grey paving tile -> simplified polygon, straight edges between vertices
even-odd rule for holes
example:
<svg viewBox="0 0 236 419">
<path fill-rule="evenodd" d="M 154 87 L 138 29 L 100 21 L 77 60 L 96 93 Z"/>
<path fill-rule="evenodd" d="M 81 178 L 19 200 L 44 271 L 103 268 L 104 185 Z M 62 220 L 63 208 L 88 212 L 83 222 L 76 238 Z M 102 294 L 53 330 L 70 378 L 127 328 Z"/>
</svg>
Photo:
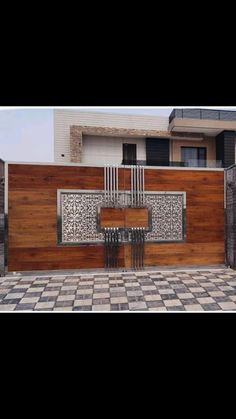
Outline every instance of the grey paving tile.
<svg viewBox="0 0 236 419">
<path fill-rule="evenodd" d="M 1 306 L 14 304 L 18 304 L 21 300 L 21 298 L 7 299 L 6 300 L 6 296 L 2 301 L 1 299 Z"/>
<path fill-rule="evenodd" d="M 197 298 L 197 300 L 201 305 L 205 304 L 209 304 L 213 303 L 214 304 L 215 302 L 213 298 L 211 297 L 200 297 L 202 298 Z"/>
<path fill-rule="evenodd" d="M 123 303 L 119 304 L 111 304 L 111 311 L 129 311 L 129 305 L 126 303 Z"/>
<path fill-rule="evenodd" d="M 112 305 L 113 304 L 127 304 L 128 302 L 128 301 L 127 297 L 111 297 L 110 301 Z"/>
<path fill-rule="evenodd" d="M 25 294 L 25 292 L 21 293 L 17 293 L 19 292 L 15 293 L 11 292 L 12 293 L 7 294 L 5 298 L 5 300 L 9 299 L 7 300 L 19 299 L 23 298 L 23 297 Z"/>
<path fill-rule="evenodd" d="M 132 303 L 135 302 L 141 302 L 145 301 L 144 296 L 134 296 L 132 297 L 128 296 L 127 299 L 128 297 L 128 302 Z"/>
<path fill-rule="evenodd" d="M 176 306 L 166 307 L 167 309 L 167 311 L 186 311 L 185 307 L 183 305 L 181 306 Z"/>
<path fill-rule="evenodd" d="M 51 310 L 53 311 L 62 312 L 71 312 L 73 311 L 73 307 L 71 306 L 65 306 L 63 307 L 55 307 Z"/>
<path fill-rule="evenodd" d="M 74 302 L 71 300 L 67 301 L 54 301 L 53 305 L 52 306 L 52 307 L 56 306 L 54 307 L 72 307 Z"/>
<path fill-rule="evenodd" d="M 193 293 L 194 297 L 197 298 L 205 298 L 209 297 L 209 296 L 208 292 L 201 292 L 197 293 Z"/>
<path fill-rule="evenodd" d="M 167 309 L 164 305 L 163 307 L 150 307 L 149 306 L 148 311 L 161 312 L 167 312 Z"/>
<path fill-rule="evenodd" d="M 88 299 L 84 299 L 82 300 L 76 299 L 74 302 L 74 307 L 90 306 L 92 306 L 92 298 L 86 298 Z"/>
<path fill-rule="evenodd" d="M 38 301 L 40 297 L 36 297 L 32 296 L 28 297 L 25 296 L 24 298 L 20 300 L 20 303 L 23 304 L 36 304 Z"/>
<path fill-rule="evenodd" d="M 75 295 L 59 295 L 57 298 L 57 300 L 58 302 L 63 301 L 74 301 L 75 299 Z"/>
<path fill-rule="evenodd" d="M 36 297 L 40 298 L 40 297 L 42 294 L 42 292 L 38 292 L 30 293 L 26 292 L 28 293 L 25 293 L 24 298 L 31 298 Z"/>
<path fill-rule="evenodd" d="M 100 298 L 102 299 L 95 298 L 97 299 L 93 299 L 93 305 L 105 305 L 110 304 L 110 298 Z"/>
<path fill-rule="evenodd" d="M 139 291 L 127 291 L 127 296 L 131 297 L 142 296 L 143 296 L 143 294 L 142 290 L 137 290 Z"/>
<path fill-rule="evenodd" d="M 146 302 L 155 301 L 162 301 L 162 296 L 161 298 L 160 294 L 153 294 L 149 295 L 145 295 L 144 297 L 144 299 Z"/>
<path fill-rule="evenodd" d="M 224 297 L 214 297 L 215 302 L 219 304 L 221 302 L 228 302 L 232 301 L 231 298 L 231 296 L 226 296 Z"/>
<path fill-rule="evenodd" d="M 46 309 L 50 310 L 54 307 L 55 303 L 53 302 L 38 302 L 35 306 L 35 310 L 42 309 L 42 310 L 46 310 Z"/>
<path fill-rule="evenodd" d="M 15 308 L 15 311 L 33 311 L 36 304 L 32 303 L 34 304 L 17 304 Z"/>
<path fill-rule="evenodd" d="M 180 301 L 181 301 L 183 305 L 190 305 L 199 304 L 197 300 L 195 298 L 185 299 L 181 299 L 180 297 Z"/>
<path fill-rule="evenodd" d="M 194 304 L 192 305 L 185 305 L 185 310 L 188 311 L 204 311 L 203 307 L 199 304 Z"/>
<path fill-rule="evenodd" d="M 61 290 L 59 294 L 61 296 L 74 295 L 75 297 L 76 291 L 77 290 L 63 291 Z"/>
<path fill-rule="evenodd" d="M 142 309 L 147 310 L 147 306 L 146 302 L 141 301 L 137 302 L 129 302 L 129 309 L 132 310 L 137 311 L 142 310 L 144 310 Z"/>
<path fill-rule="evenodd" d="M 176 299 L 171 299 L 173 300 L 165 300 L 164 303 L 166 307 L 173 307 L 182 306 L 182 304 L 180 300 Z"/>
<path fill-rule="evenodd" d="M 75 311 L 81 311 L 79 312 L 84 311 L 92 311 L 92 306 L 74 306 L 72 310 Z"/>
<path fill-rule="evenodd" d="M 102 293 L 94 293 L 93 296 L 93 300 L 97 300 L 108 299 L 110 298 L 110 293 L 108 292 L 104 292 Z"/>
<path fill-rule="evenodd" d="M 165 307 L 164 303 L 161 301 L 147 301 L 146 303 L 148 308 L 159 307 Z"/>
<path fill-rule="evenodd" d="M 235 311 L 236 309 L 236 304 L 234 302 L 230 301 L 231 302 L 220 302 L 218 303 L 221 308 L 221 309 L 226 310 L 232 311 L 231 310 Z"/>
<path fill-rule="evenodd" d="M 0 311 L 13 311 L 15 309 L 16 305 L 17 304 L 1 304 L 0 307 Z"/>
<path fill-rule="evenodd" d="M 39 302 L 51 302 L 49 301 L 54 302 L 52 301 L 56 302 L 57 301 L 57 297 L 55 296 L 48 296 L 46 297 L 40 297 Z"/>
<path fill-rule="evenodd" d="M 221 311 L 221 307 L 218 304 L 214 303 L 212 304 L 201 304 L 205 312 L 206 311 Z"/>
<path fill-rule="evenodd" d="M 101 304 L 97 305 L 93 305 L 92 307 L 92 311 L 110 311 L 111 309 L 111 308 L 110 304 Z"/>
</svg>

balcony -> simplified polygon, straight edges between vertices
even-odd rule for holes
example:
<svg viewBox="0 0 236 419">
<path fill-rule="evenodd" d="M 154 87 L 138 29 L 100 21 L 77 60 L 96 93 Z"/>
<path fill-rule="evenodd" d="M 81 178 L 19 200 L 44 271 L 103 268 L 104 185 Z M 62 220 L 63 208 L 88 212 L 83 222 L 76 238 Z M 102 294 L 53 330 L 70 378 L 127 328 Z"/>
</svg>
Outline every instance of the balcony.
<svg viewBox="0 0 236 419">
<path fill-rule="evenodd" d="M 186 162 L 181 162 L 174 161 L 163 164 L 163 162 L 159 162 L 155 160 L 147 162 L 143 160 L 122 161 L 122 165 L 128 165 L 126 166 L 134 165 L 158 167 L 185 167 L 192 168 L 196 167 L 201 168 L 221 168 L 223 167 L 222 162 L 221 160 L 205 160 L 191 159 L 193 160 L 189 160 Z"/>
<path fill-rule="evenodd" d="M 206 135 L 215 136 L 224 130 L 235 131 L 236 129 L 236 112 L 234 111 L 221 110 L 199 109 L 174 109 L 169 117 L 169 130 L 172 132 L 191 132 L 201 133 Z"/>
</svg>

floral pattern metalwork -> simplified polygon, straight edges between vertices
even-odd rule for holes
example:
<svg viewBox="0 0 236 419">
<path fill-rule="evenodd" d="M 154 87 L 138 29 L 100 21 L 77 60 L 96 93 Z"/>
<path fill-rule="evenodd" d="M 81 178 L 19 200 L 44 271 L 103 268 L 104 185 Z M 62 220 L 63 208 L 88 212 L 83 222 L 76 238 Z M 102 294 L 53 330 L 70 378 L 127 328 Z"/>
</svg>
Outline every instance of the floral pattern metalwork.
<svg viewBox="0 0 236 419">
<path fill-rule="evenodd" d="M 104 193 L 88 192 L 84 193 L 83 191 L 79 192 L 71 193 L 64 191 L 60 193 L 61 240 L 65 244 L 76 243 L 74 244 L 93 242 L 95 243 L 104 240 L 104 234 L 99 232 L 97 228 L 97 217 L 98 207 L 105 206 Z M 164 242 L 167 241 L 184 241 L 184 193 L 157 193 L 145 192 L 145 206 L 151 208 L 152 217 L 152 224 L 150 232 L 145 233 L 145 242 L 156 241 Z M 120 200 L 125 207 L 130 204 L 130 193 L 121 193 Z"/>
</svg>

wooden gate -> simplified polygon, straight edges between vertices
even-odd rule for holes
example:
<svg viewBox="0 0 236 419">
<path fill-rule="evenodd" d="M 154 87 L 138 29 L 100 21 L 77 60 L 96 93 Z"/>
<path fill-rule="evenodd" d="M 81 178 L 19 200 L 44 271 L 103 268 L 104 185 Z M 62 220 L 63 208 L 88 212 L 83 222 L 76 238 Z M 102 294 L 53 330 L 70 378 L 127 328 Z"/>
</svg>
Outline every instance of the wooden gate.
<svg viewBox="0 0 236 419">
<path fill-rule="evenodd" d="M 104 196 L 104 167 L 86 167 L 81 165 L 25 164 L 13 164 L 8 164 L 8 201 L 6 205 L 8 209 L 8 271 L 23 271 L 71 269 L 91 269 L 104 268 L 105 255 L 104 250 L 104 234 L 97 230 L 97 209 Z M 220 169 L 193 169 L 145 167 L 145 189 L 146 197 L 152 209 L 152 231 L 146 233 L 144 267 L 164 266 L 224 265 L 224 171 Z M 131 167 L 120 167 L 119 168 L 119 194 L 128 195 L 131 191 Z M 128 268 L 132 266 L 131 242 L 120 242 L 118 264 L 120 268 Z M 132 209 L 123 211 L 121 217 L 125 227 L 131 226 L 140 227 L 141 218 L 145 219 L 145 213 L 137 215 Z M 59 213 L 64 204 L 68 217 Z M 103 212 L 103 223 L 107 222 L 107 214 Z M 83 192 L 83 196 L 78 199 L 76 191 Z M 113 214 L 112 221 L 119 218 L 118 214 Z M 76 210 L 77 203 L 81 211 Z M 184 196 L 186 207 L 183 208 Z M 111 226 L 115 228 L 115 222 Z"/>
</svg>

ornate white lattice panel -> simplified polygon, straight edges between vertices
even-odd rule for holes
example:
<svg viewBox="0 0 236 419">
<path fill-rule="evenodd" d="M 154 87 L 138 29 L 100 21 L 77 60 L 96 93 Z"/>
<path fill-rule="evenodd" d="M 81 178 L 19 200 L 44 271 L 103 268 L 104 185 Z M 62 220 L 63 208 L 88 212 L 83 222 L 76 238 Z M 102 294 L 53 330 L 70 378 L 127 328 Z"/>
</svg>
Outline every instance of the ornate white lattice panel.
<svg viewBox="0 0 236 419">
<path fill-rule="evenodd" d="M 88 191 L 64 191 L 58 191 L 58 235 L 59 243 L 65 244 L 94 243 L 104 241 L 104 234 L 98 231 L 98 211 L 101 206 L 105 206 L 104 195 L 102 192 Z M 151 213 L 151 220 L 150 231 L 145 233 L 145 241 L 150 242 L 183 241 L 185 237 L 185 215 L 186 197 L 185 193 L 179 192 L 168 193 L 158 192 L 145 192 L 145 205 Z M 120 193 L 119 201 L 124 206 L 130 205 L 130 194 L 128 193 Z"/>
<path fill-rule="evenodd" d="M 61 218 L 61 239 L 62 243 L 94 242 L 103 240 L 103 233 L 97 233 L 97 208 L 103 204 L 104 200 L 104 195 L 101 193 L 71 193 L 63 192 L 60 194 Z"/>
<path fill-rule="evenodd" d="M 151 207 L 152 211 L 152 229 L 150 233 L 146 233 L 146 241 L 183 241 L 185 232 L 185 193 L 174 193 L 168 194 L 158 193 L 154 194 L 148 193 L 146 195 L 145 202 L 147 206 Z"/>
</svg>

